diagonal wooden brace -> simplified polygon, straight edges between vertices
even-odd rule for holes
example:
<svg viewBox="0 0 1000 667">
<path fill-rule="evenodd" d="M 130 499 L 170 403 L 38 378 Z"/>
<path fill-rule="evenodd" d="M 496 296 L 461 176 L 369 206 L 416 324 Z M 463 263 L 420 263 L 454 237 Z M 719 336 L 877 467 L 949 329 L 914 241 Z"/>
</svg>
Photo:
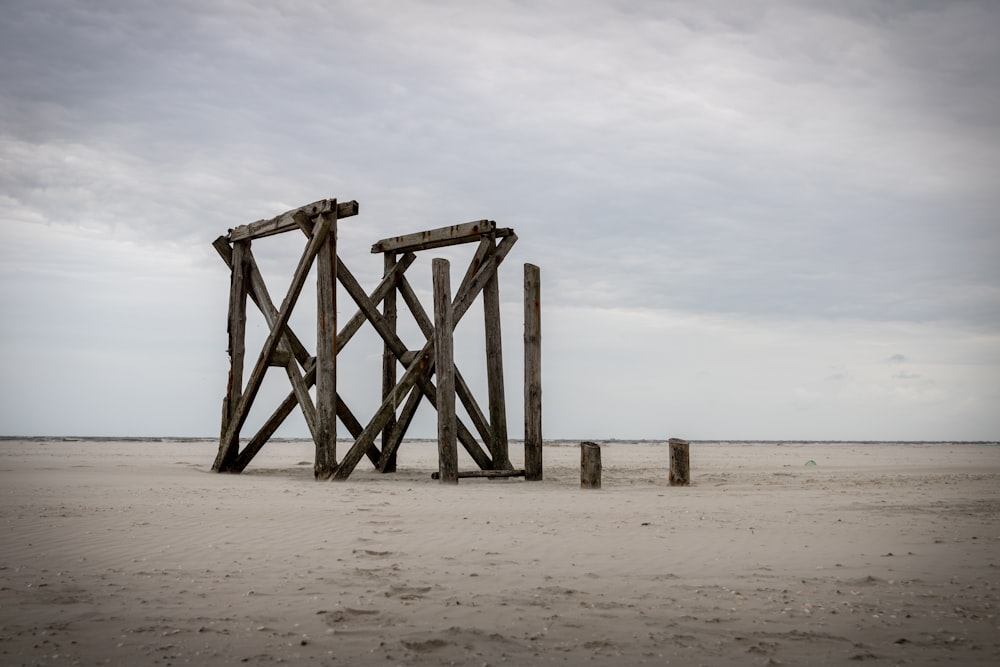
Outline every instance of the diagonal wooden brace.
<svg viewBox="0 0 1000 667">
<path fill-rule="evenodd" d="M 455 374 L 456 393 L 462 402 L 488 451 L 493 451 L 493 436 L 491 427 L 464 378 L 456 367 Z M 404 277 L 399 288 L 404 299 L 426 340 L 432 339 L 434 334 L 434 326 L 408 281 Z"/>
<path fill-rule="evenodd" d="M 394 390 L 390 392 L 372 418 L 362 434 L 344 456 L 334 474 L 332 479 L 341 480 L 346 479 L 354 469 L 377 434 L 382 430 L 399 401 L 416 383 L 418 374 L 431 374 L 434 342 L 428 341 L 408 368 Z M 462 286 L 453 301 L 453 322 L 456 326 L 465 314 L 517 240 L 517 235 L 512 232 L 496 246 L 496 250 L 476 273 L 472 279 Z"/>
<path fill-rule="evenodd" d="M 291 413 L 298 402 L 295 391 L 289 393 L 272 415 L 246 445 L 243 451 L 235 455 L 235 461 L 226 467 L 226 471 L 241 472 Z M 385 276 L 369 297 L 372 302 L 379 303 L 384 299 L 386 294 L 394 288 L 396 281 L 415 260 L 415 255 L 407 252 L 400 260 L 389 275 Z M 363 427 L 338 394 L 337 401 L 337 414 L 341 421 L 355 439 L 362 433 Z M 337 336 L 338 353 L 347 345 L 366 320 L 363 313 L 359 311 L 341 330 Z M 305 371 L 303 381 L 307 390 L 315 383 L 315 359 L 310 357 L 302 366 Z M 364 452 L 376 466 L 381 454 L 374 445 Z"/>
<path fill-rule="evenodd" d="M 403 358 L 407 356 L 407 348 L 393 331 L 375 305 L 367 297 L 361 287 L 342 261 L 338 260 L 337 276 L 339 280 L 382 338 L 387 346 L 402 364 L 407 365 Z M 489 457 L 465 426 L 460 421 L 457 430 L 463 446 L 481 467 L 492 468 L 492 462 Z M 428 376 L 421 376 L 416 377 L 416 384 L 432 405 L 437 407 L 437 395 L 435 387 Z"/>
</svg>

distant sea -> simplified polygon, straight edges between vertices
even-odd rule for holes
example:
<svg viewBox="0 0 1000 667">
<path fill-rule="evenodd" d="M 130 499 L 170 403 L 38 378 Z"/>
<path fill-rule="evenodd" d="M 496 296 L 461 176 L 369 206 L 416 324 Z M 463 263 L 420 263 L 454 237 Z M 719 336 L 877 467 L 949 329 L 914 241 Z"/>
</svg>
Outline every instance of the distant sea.
<svg viewBox="0 0 1000 667">
<path fill-rule="evenodd" d="M 691 444 L 709 445 L 835 445 L 1000 445 L 1000 441 L 933 440 L 928 441 L 880 440 L 760 440 L 720 439 L 718 440 L 689 440 Z M 0 441 L 24 441 L 45 443 L 64 442 L 124 442 L 147 443 L 155 442 L 166 443 L 218 443 L 218 437 L 148 437 L 126 436 L 15 436 L 1 435 Z M 591 439 L 594 443 L 617 446 L 666 444 L 667 439 L 612 439 Z M 578 446 L 582 439 L 545 439 L 544 446 L 563 447 Z M 311 438 L 294 438 L 272 437 L 268 442 L 275 443 L 311 443 Z M 435 443 L 433 438 L 406 438 L 405 443 Z M 349 445 L 354 441 L 349 439 L 338 439 L 338 443 Z M 510 444 L 522 444 L 524 440 L 510 439 Z"/>
</svg>

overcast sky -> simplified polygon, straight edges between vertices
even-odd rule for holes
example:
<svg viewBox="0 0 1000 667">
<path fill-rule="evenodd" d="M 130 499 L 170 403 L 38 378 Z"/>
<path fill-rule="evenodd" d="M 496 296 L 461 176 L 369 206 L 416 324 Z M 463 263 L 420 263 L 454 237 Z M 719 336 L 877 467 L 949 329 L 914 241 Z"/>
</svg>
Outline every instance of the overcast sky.
<svg viewBox="0 0 1000 667">
<path fill-rule="evenodd" d="M 819 1 L 318 2 L 3 0 L 0 30 L 0 435 L 211 436 L 217 434 L 227 369 L 226 308 L 230 276 L 209 243 L 228 229 L 326 197 L 360 201 L 361 215 L 340 222 L 340 254 L 370 290 L 382 269 L 368 247 L 382 237 L 485 218 L 515 229 L 520 239 L 501 270 L 510 430 L 521 437 L 521 266 L 529 261 L 542 267 L 545 438 L 1000 440 L 1000 2 Z M 339 372 L 341 391 L 357 413 L 370 413 L 379 400 L 380 348 L 371 334 L 346 347 Z M 290 234 L 253 245 L 275 299 L 284 294 L 303 240 Z M 460 370 L 482 386 L 481 316 L 472 311 L 458 331 Z M 250 424 L 261 422 L 288 387 L 283 373 L 273 370 Z M 459 279 L 471 247 L 423 254 L 412 279 L 429 285 L 430 257 L 449 256 Z M 315 341 L 309 289 L 293 323 L 304 341 Z M 433 414 L 425 409 L 411 435 L 433 435 Z M 261 317 L 250 317 L 251 344 L 267 335 Z M 297 413 L 280 433 L 308 435 Z M 342 294 L 341 318 L 355 311 Z"/>
</svg>

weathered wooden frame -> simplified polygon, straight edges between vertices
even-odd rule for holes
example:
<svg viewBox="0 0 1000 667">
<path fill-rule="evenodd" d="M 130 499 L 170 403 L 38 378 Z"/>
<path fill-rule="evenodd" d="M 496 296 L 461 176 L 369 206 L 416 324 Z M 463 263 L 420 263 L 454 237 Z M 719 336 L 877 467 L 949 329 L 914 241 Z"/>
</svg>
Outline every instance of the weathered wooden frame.
<svg viewBox="0 0 1000 667">
<path fill-rule="evenodd" d="M 243 470 L 298 404 L 315 443 L 315 478 L 345 480 L 366 455 L 380 473 L 395 471 L 397 451 L 423 397 L 438 411 L 439 479 L 456 483 L 459 477 L 524 477 L 535 480 L 542 478 L 538 267 L 525 265 L 525 470 L 514 470 L 509 459 L 500 329 L 500 307 L 497 269 L 518 238 L 512 229 L 498 228 L 493 221 L 484 220 L 380 240 L 371 249 L 372 254 L 383 254 L 383 279 L 371 293 L 366 293 L 337 253 L 337 221 L 358 214 L 358 202 L 339 203 L 330 198 L 288 211 L 276 217 L 237 227 L 212 243 L 231 271 L 228 330 L 230 363 L 229 380 L 223 408 L 220 446 L 212 470 L 237 473 Z M 365 322 L 370 323 L 383 340 L 382 403 L 364 427 L 336 392 L 336 357 Z M 484 414 L 455 364 L 451 344 L 452 332 L 481 292 L 484 296 L 489 417 Z M 280 309 L 274 305 L 251 252 L 251 241 L 298 229 L 308 240 Z M 433 262 L 434 320 L 427 314 L 405 275 L 419 251 L 479 241 L 477 248 L 464 277 L 452 299 L 449 262 L 437 259 Z M 293 389 L 241 451 L 239 435 L 268 367 L 283 366 Z M 312 357 L 287 323 L 313 263 L 317 265 L 317 352 Z M 243 382 L 247 296 L 260 308 L 270 330 L 245 387 Z M 427 341 L 419 351 L 408 350 L 396 333 L 399 295 Z M 359 308 L 339 333 L 337 328 L 337 281 Z M 335 458 L 338 417 L 355 440 L 338 464 Z M 458 441 L 481 470 L 459 473 L 455 456 Z M 484 445 L 479 443 L 455 412 L 455 398 L 460 399 Z M 315 405 L 308 391 L 316 384 Z M 397 379 L 397 363 L 406 370 Z M 381 433 L 381 449 L 373 442 Z"/>
</svg>

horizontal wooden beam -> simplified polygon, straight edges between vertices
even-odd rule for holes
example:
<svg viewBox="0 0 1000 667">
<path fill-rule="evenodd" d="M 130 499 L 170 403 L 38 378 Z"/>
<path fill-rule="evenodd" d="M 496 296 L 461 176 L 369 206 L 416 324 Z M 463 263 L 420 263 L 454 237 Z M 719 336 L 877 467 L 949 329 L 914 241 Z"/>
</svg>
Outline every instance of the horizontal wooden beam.
<svg viewBox="0 0 1000 667">
<path fill-rule="evenodd" d="M 478 221 L 444 227 L 416 233 L 383 239 L 375 243 L 371 250 L 372 254 L 391 252 L 411 252 L 477 241 L 486 236 L 495 234 L 497 238 L 508 236 L 513 233 L 513 229 L 497 228 L 495 221 L 485 220 Z"/>
<path fill-rule="evenodd" d="M 302 212 L 311 218 L 323 214 L 332 212 L 335 205 L 338 219 L 354 216 L 359 213 L 359 205 L 357 201 L 353 201 L 337 203 L 336 199 L 324 199 L 286 212 L 267 220 L 261 220 L 229 230 L 229 241 L 261 238 L 301 228 L 294 218 Z"/>
<path fill-rule="evenodd" d="M 458 478 L 500 478 L 521 477 L 525 477 L 525 470 L 522 469 L 518 470 L 489 470 L 467 471 L 460 471 L 456 474 Z M 432 479 L 439 479 L 439 472 L 432 472 Z"/>
</svg>

